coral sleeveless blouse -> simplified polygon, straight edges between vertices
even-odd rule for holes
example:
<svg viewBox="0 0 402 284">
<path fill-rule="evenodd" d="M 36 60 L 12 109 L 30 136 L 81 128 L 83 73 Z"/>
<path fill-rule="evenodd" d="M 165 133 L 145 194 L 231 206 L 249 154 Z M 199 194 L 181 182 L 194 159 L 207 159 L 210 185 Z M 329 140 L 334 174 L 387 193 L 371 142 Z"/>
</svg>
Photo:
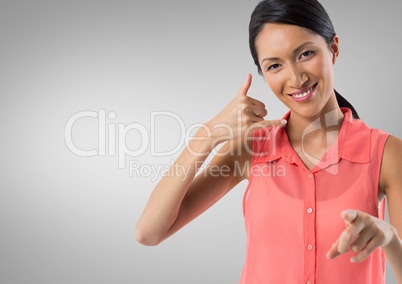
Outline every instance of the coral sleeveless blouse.
<svg viewBox="0 0 402 284">
<path fill-rule="evenodd" d="M 346 227 L 340 213 L 346 209 L 356 209 L 382 219 L 384 218 L 384 200 L 378 194 L 379 177 L 383 150 L 388 134 L 380 130 L 370 128 L 360 120 L 352 118 L 351 110 L 345 108 L 340 108 L 345 116 L 335 144 L 327 152 L 321 160 L 316 162 L 313 171 L 307 168 L 291 146 L 284 127 L 261 128 L 254 131 L 253 150 L 249 183 L 244 194 L 243 209 L 247 239 L 245 261 L 239 284 L 269 284 L 273 283 L 288 284 L 380 284 L 385 283 L 385 255 L 379 247 L 366 259 L 360 263 L 351 263 L 350 259 L 355 253 L 350 251 L 330 261 L 325 255 Z M 288 119 L 290 111 L 283 118 Z"/>
</svg>

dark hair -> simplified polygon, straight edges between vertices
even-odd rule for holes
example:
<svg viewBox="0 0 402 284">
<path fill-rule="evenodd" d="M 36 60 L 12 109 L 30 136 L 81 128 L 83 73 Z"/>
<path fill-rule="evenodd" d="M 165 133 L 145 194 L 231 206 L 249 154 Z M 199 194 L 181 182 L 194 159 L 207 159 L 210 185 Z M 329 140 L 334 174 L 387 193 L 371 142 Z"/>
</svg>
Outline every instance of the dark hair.
<svg viewBox="0 0 402 284">
<path fill-rule="evenodd" d="M 323 37 L 329 46 L 333 41 L 333 39 L 336 34 L 331 20 L 324 8 L 317 0 L 264 0 L 259 2 L 252 13 L 249 25 L 249 43 L 251 54 L 258 69 L 258 73 L 262 75 L 261 67 L 258 61 L 258 56 L 255 43 L 257 37 L 266 23 L 278 23 L 289 24 L 303 27 Z M 334 89 L 337 101 L 340 107 L 346 107 L 350 109 L 354 118 L 359 118 L 358 114 L 351 104 Z"/>
</svg>

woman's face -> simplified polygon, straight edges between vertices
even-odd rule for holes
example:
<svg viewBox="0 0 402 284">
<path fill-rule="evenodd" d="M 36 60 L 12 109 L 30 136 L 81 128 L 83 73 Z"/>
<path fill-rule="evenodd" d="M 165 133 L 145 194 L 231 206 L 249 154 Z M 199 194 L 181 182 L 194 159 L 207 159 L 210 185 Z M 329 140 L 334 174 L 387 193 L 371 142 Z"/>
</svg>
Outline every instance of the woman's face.
<svg viewBox="0 0 402 284">
<path fill-rule="evenodd" d="M 334 37 L 333 43 L 329 46 L 323 37 L 299 26 L 273 23 L 268 23 L 263 28 L 256 40 L 256 45 L 259 61 L 263 75 L 267 83 L 275 95 L 293 112 L 301 117 L 310 118 L 318 117 L 322 112 L 333 110 L 335 106 L 336 102 L 333 86 L 333 66 L 339 53 L 338 48 L 338 38 Z"/>
</svg>

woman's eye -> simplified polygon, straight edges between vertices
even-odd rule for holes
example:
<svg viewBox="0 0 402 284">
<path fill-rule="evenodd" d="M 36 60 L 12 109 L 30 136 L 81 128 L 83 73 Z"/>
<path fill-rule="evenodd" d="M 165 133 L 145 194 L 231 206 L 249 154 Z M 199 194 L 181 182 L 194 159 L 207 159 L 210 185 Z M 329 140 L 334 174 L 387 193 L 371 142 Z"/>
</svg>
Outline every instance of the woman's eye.
<svg viewBox="0 0 402 284">
<path fill-rule="evenodd" d="M 301 59 L 308 57 L 309 57 L 315 54 L 315 52 L 311 50 L 303 52 L 300 56 L 300 60 Z"/>
<path fill-rule="evenodd" d="M 267 69 L 267 71 L 274 70 L 280 67 L 280 65 L 278 64 L 272 64 L 274 65 L 270 65 Z"/>
</svg>

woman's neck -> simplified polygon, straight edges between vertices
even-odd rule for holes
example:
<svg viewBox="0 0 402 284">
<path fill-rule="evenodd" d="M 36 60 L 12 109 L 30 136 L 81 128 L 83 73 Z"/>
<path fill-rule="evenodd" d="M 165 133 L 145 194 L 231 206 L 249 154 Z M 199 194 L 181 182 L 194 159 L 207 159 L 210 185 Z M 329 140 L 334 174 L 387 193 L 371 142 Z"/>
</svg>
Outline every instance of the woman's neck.
<svg viewBox="0 0 402 284">
<path fill-rule="evenodd" d="M 318 115 L 313 117 L 308 118 L 302 117 L 297 114 L 292 112 L 288 120 L 287 127 L 287 132 L 290 142 L 295 142 L 304 139 L 302 138 L 307 136 L 311 139 L 325 137 L 327 136 L 328 132 L 339 131 L 343 121 L 344 115 L 339 107 L 338 107 L 328 112 L 322 112 Z"/>
<path fill-rule="evenodd" d="M 309 169 L 313 168 L 315 165 L 315 161 L 321 160 L 325 154 L 336 142 L 344 118 L 344 114 L 336 103 L 336 107 L 328 110 L 322 111 L 316 116 L 308 118 L 299 116 L 296 112 L 291 112 L 286 128 L 288 138 L 292 147 L 301 159 Z"/>
</svg>

